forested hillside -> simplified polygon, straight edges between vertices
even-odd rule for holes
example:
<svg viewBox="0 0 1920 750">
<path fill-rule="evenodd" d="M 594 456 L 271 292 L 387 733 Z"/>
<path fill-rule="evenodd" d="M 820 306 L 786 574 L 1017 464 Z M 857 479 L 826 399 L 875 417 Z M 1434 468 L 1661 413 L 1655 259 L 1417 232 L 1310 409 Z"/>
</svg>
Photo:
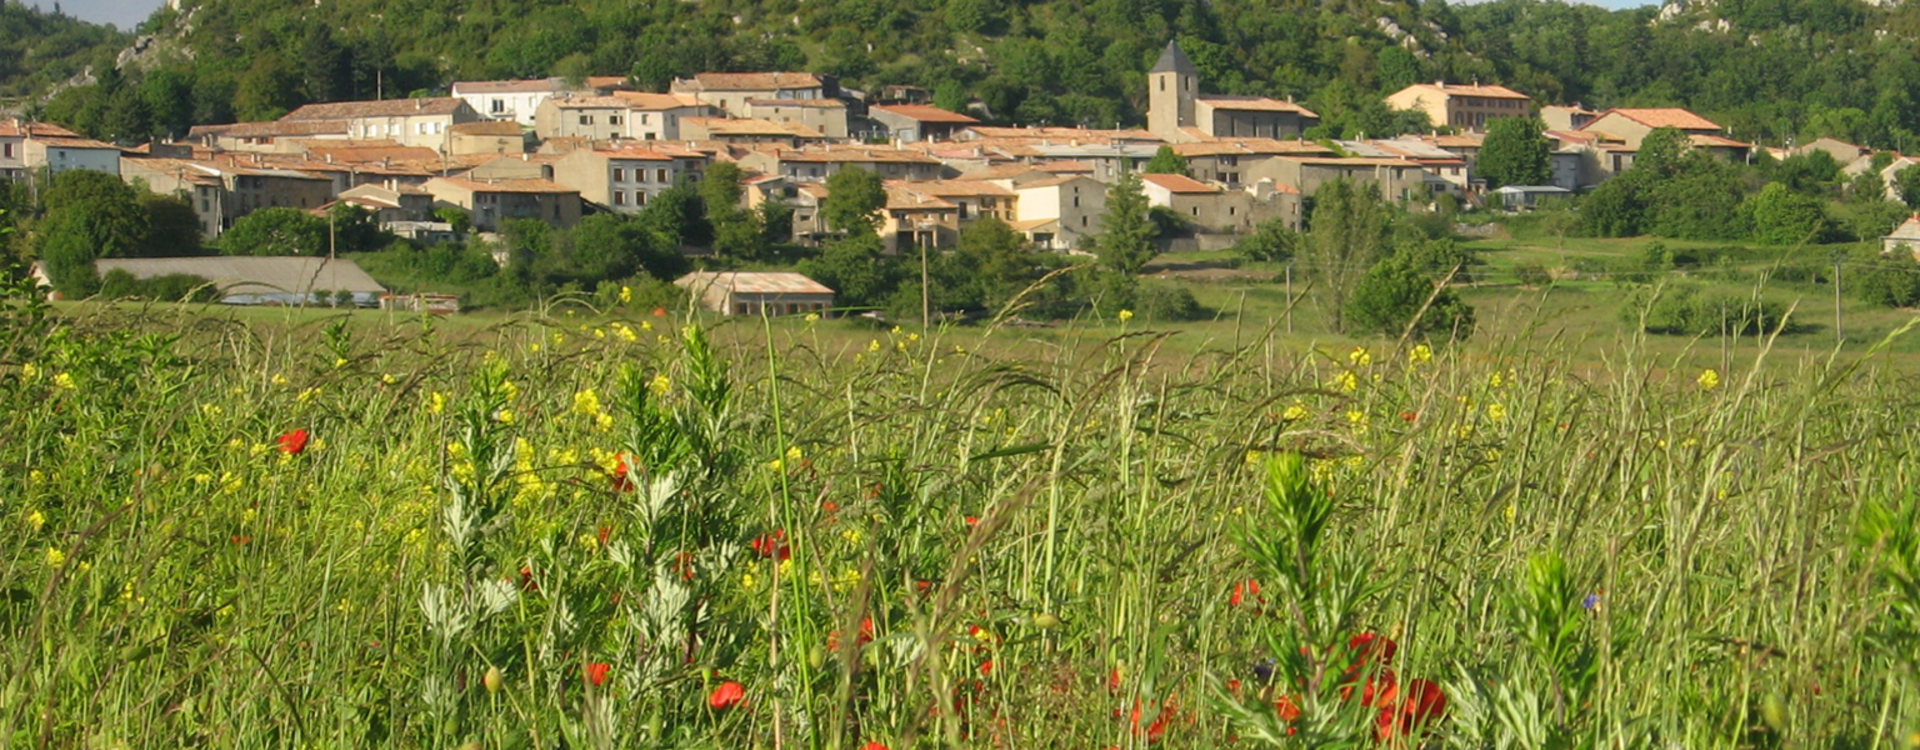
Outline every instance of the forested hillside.
<svg viewBox="0 0 1920 750">
<path fill-rule="evenodd" d="M 308 101 L 394 96 L 441 88 L 451 80 L 622 73 L 653 89 L 696 71 L 804 69 L 833 74 L 855 89 L 894 83 L 927 86 L 949 108 L 977 100 L 1000 123 L 1138 124 L 1144 113 L 1144 72 L 1167 39 L 1179 39 L 1212 91 L 1300 98 L 1325 117 L 1326 135 L 1384 135 L 1413 126 L 1380 105 L 1379 96 L 1411 82 L 1440 79 L 1505 83 L 1548 103 L 1690 107 L 1730 127 L 1735 136 L 1768 142 L 1822 135 L 1902 149 L 1920 126 L 1919 8 L 1880 9 L 1856 0 L 1696 0 L 1680 7 L 1620 11 L 1536 0 L 1503 0 L 1468 7 L 1410 0 L 713 0 L 703 2 L 601 0 L 187 0 L 182 11 L 163 10 L 145 25 L 160 38 L 124 76 L 52 100 L 44 113 L 93 135 L 128 140 L 179 134 L 194 123 L 271 118 Z"/>
<path fill-rule="evenodd" d="M 127 43 L 130 37 L 108 26 L 91 24 L 51 12 L 43 12 L 6 0 L 0 0 L 0 97 L 13 97 L 44 90 L 83 71 L 87 64 L 110 62 L 117 51 Z"/>
</svg>

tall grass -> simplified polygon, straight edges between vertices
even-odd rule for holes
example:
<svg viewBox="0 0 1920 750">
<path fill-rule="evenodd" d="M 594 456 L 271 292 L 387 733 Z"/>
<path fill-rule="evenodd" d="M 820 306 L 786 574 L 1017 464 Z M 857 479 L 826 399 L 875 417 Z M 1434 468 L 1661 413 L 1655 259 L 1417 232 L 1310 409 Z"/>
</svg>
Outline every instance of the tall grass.
<svg viewBox="0 0 1920 750">
<path fill-rule="evenodd" d="M 1383 744 L 1442 747 L 1886 747 L 1910 744 L 1919 724 L 1912 533 L 1915 388 L 1872 362 L 1748 362 L 1728 372 L 1680 371 L 1623 342 L 1598 374 L 1521 339 L 1449 349 L 1284 350 L 1269 337 L 1164 355 L 1171 331 L 1089 324 L 1064 341 L 1026 341 L 1018 330 L 879 331 L 848 347 L 849 323 L 724 326 L 572 308 L 522 316 L 481 334 L 453 336 L 431 326 L 226 324 L 177 312 L 100 309 L 19 327 L 0 346 L 0 557 L 0 744 L 17 747 L 862 747 L 1215 747 L 1226 743 L 1373 746 L 1377 719 L 1338 674 L 1358 633 L 1397 641 L 1389 669 L 1444 689 L 1447 716 Z M 745 700 L 716 709 L 715 689 L 738 682 Z M 1310 558 L 1312 574 L 1286 585 L 1284 563 Z M 296 454 L 278 440 L 298 428 L 312 440 Z M 1298 475 L 1275 473 L 1291 454 L 1306 456 Z M 1282 723 L 1276 702 L 1305 710 Z"/>
</svg>

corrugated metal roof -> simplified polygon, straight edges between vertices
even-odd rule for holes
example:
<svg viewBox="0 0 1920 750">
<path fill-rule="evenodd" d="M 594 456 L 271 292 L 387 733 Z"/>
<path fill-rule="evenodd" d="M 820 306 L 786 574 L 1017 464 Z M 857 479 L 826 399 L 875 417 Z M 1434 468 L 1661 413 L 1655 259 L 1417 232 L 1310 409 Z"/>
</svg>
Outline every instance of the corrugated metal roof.
<svg viewBox="0 0 1920 750">
<path fill-rule="evenodd" d="M 96 260 L 96 270 L 102 274 L 119 269 L 141 279 L 176 274 L 198 276 L 216 284 L 225 295 L 306 294 L 316 291 L 345 291 L 357 293 L 383 293 L 387 291 L 352 261 L 311 257 L 212 256 L 208 257 L 147 258 L 117 258 Z"/>
<path fill-rule="evenodd" d="M 785 294 L 834 294 L 833 290 L 799 273 L 787 272 L 693 272 L 678 279 L 673 283 L 691 289 L 700 290 L 709 287 L 727 288 L 736 293 Z"/>
</svg>

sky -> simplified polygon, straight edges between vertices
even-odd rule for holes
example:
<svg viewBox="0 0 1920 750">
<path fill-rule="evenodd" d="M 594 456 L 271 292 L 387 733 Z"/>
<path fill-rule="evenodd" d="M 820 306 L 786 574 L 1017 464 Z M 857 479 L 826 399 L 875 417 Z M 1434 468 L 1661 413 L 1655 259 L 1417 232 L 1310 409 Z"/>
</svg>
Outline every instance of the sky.
<svg viewBox="0 0 1920 750">
<path fill-rule="evenodd" d="M 93 22 L 110 23 L 129 31 L 165 4 L 165 0 L 58 0 L 58 4 L 66 15 Z M 56 0 L 27 0 L 27 4 L 36 5 L 45 10 L 52 10 Z"/>
</svg>

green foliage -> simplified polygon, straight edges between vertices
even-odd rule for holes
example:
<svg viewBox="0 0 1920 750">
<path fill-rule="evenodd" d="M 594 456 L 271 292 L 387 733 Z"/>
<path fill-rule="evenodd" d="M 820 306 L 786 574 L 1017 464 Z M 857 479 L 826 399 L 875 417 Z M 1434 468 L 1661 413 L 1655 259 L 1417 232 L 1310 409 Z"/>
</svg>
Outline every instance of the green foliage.
<svg viewBox="0 0 1920 750">
<path fill-rule="evenodd" d="M 1150 213 L 1148 201 L 1144 193 L 1140 176 L 1128 171 L 1109 187 L 1106 194 L 1106 212 L 1102 220 L 1102 230 L 1096 240 L 1096 254 L 1105 268 L 1126 275 L 1137 273 L 1157 252 L 1153 243 L 1157 230 Z"/>
<path fill-rule="evenodd" d="M 472 228 L 471 217 L 465 210 L 452 206 L 443 206 L 435 209 L 433 213 L 435 218 L 450 225 L 453 233 L 457 235 L 464 235 Z"/>
<path fill-rule="evenodd" d="M 326 256 L 329 245 L 327 220 L 300 209 L 287 207 L 270 207 L 256 210 L 234 222 L 233 226 L 219 237 L 218 246 L 224 255 L 281 256 Z"/>
<path fill-rule="evenodd" d="M 1647 184 L 1652 181 L 1636 169 L 1628 171 L 1602 183 L 1581 200 L 1578 208 L 1581 228 L 1588 234 L 1604 237 L 1627 237 L 1642 234 L 1646 227 L 1650 191 Z"/>
<path fill-rule="evenodd" d="M 717 162 L 707 168 L 698 188 L 707 221 L 712 230 L 714 251 L 721 257 L 735 261 L 762 259 L 767 253 L 767 245 L 758 216 L 741 205 L 743 196 L 742 173 L 738 166 L 729 162 Z"/>
<path fill-rule="evenodd" d="M 1640 324 L 1644 318 L 1644 330 L 1649 333 L 1683 336 L 1746 336 L 1770 334 L 1778 330 L 1789 333 L 1799 330 L 1799 325 L 1786 320 L 1787 305 L 1772 300 L 1708 293 L 1688 284 L 1660 288 L 1644 287 L 1632 294 L 1622 309 L 1623 320 L 1631 324 Z"/>
<path fill-rule="evenodd" d="M 1662 127 L 1655 129 L 1645 136 L 1633 160 L 1633 169 L 1645 171 L 1659 178 L 1673 177 L 1681 167 L 1681 160 L 1691 146 L 1686 134 L 1672 127 Z"/>
<path fill-rule="evenodd" d="M 102 277 L 99 296 L 112 299 L 140 299 L 175 302 L 211 302 L 219 299 L 219 291 L 204 278 L 187 274 L 172 274 L 143 279 L 137 279 L 127 271 L 115 268 Z"/>
<path fill-rule="evenodd" d="M 1143 174 L 1172 174 L 1184 176 L 1190 176 L 1186 160 L 1173 151 L 1172 146 L 1162 145 L 1142 169 Z"/>
<path fill-rule="evenodd" d="M 35 253 L 44 260 L 56 289 L 69 298 L 85 297 L 98 290 L 98 278 L 93 266 L 94 260 L 105 257 L 137 257 L 145 254 L 149 233 L 148 214 L 138 205 L 136 191 L 116 176 L 87 170 L 71 170 L 57 174 L 43 197 L 46 215 L 35 231 Z"/>
<path fill-rule="evenodd" d="M 1282 262 L 1292 259 L 1297 253 L 1305 240 L 1305 236 L 1289 227 L 1283 219 L 1275 218 L 1263 222 L 1251 233 L 1245 235 L 1236 241 L 1233 250 L 1239 256 L 1255 262 Z"/>
<path fill-rule="evenodd" d="M 203 253 L 200 219 L 190 204 L 184 198 L 141 191 L 135 201 L 146 216 L 147 232 L 141 244 L 141 254 L 159 257 L 199 255 Z"/>
<path fill-rule="evenodd" d="M 855 167 L 838 169 L 826 182 L 828 193 L 821 206 L 821 214 L 829 229 L 850 235 L 871 235 L 876 232 L 881 220 L 879 214 L 886 204 L 887 197 L 881 178 L 875 173 Z"/>
<path fill-rule="evenodd" d="M 1452 289 L 1436 286 L 1435 280 L 1421 269 L 1404 253 L 1397 253 L 1373 266 L 1359 279 L 1346 303 L 1345 319 L 1358 328 L 1389 336 L 1398 336 L 1411 327 L 1413 334 L 1421 336 L 1440 334 L 1455 338 L 1463 338 L 1470 334 L 1474 326 L 1473 309 L 1464 303 Z"/>
<path fill-rule="evenodd" d="M 1843 288 L 1857 299 L 1875 305 L 1904 308 L 1920 306 L 1920 265 L 1911 254 L 1882 255 L 1877 246 L 1869 246 L 1855 253 L 1849 258 L 1843 273 Z"/>
<path fill-rule="evenodd" d="M 856 232 L 845 237 L 828 242 L 818 256 L 801 262 L 797 271 L 836 291 L 835 304 L 841 307 L 880 307 L 885 305 L 906 274 L 898 259 L 886 257 L 883 253 L 884 246 L 876 235 L 870 232 Z"/>
<path fill-rule="evenodd" d="M 1759 242 L 1779 245 L 1820 242 L 1826 233 L 1827 221 L 1822 202 L 1804 194 L 1791 192 L 1785 184 L 1774 182 L 1766 185 L 1762 190 L 1748 198 L 1741 211 L 1751 217 L 1754 239 Z"/>
<path fill-rule="evenodd" d="M 1315 194 L 1306 239 L 1297 258 L 1314 278 L 1314 292 L 1321 306 L 1327 313 L 1335 331 L 1344 331 L 1351 298 L 1362 277 L 1389 252 L 1390 215 L 1372 185 L 1341 179 L 1324 183 Z"/>
<path fill-rule="evenodd" d="M 1915 210 L 1920 210 L 1920 170 L 1910 166 L 1900 170 L 1894 174 L 1893 186 L 1903 202 Z"/>
<path fill-rule="evenodd" d="M 1550 145 L 1543 133 L 1545 125 L 1536 118 L 1496 118 L 1488 123 L 1486 136 L 1475 166 L 1476 173 L 1485 179 L 1489 190 L 1509 185 L 1535 186 L 1548 184 L 1551 180 Z"/>
</svg>

